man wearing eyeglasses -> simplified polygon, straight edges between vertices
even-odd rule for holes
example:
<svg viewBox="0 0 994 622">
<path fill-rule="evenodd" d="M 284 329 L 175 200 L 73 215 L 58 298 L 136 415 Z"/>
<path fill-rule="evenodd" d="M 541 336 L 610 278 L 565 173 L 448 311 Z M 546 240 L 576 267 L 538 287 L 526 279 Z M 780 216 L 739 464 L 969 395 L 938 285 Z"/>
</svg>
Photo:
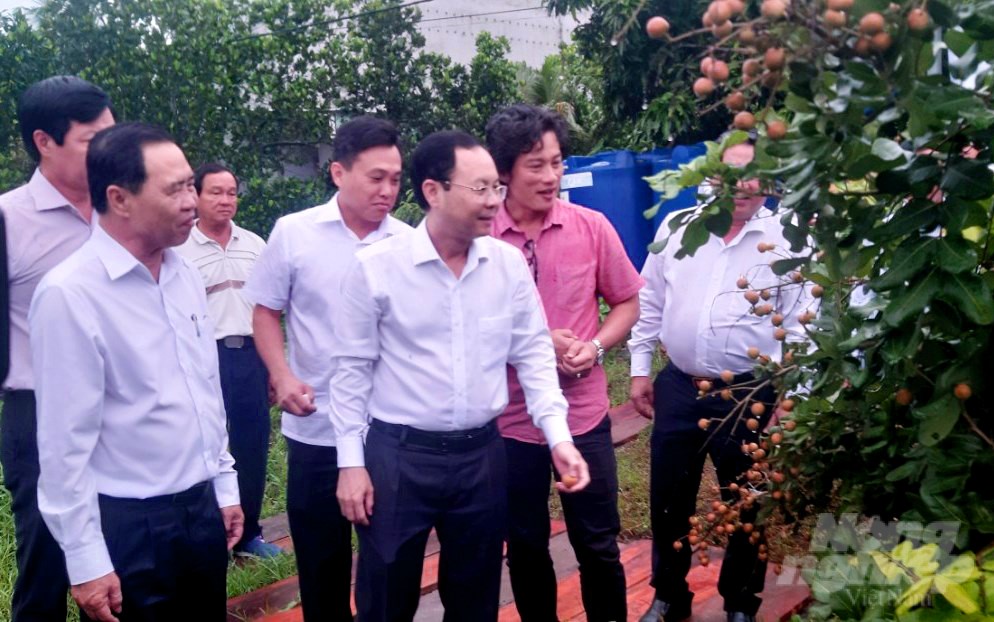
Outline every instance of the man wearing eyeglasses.
<svg viewBox="0 0 994 622">
<path fill-rule="evenodd" d="M 426 211 L 426 218 L 416 230 L 359 251 L 341 287 L 341 311 L 336 323 L 335 371 L 330 384 L 332 420 L 338 441 L 339 499 L 343 514 L 357 525 L 360 546 L 356 588 L 357 617 L 364 622 L 411 621 L 419 603 L 424 548 L 430 531 L 434 526 L 441 546 L 438 583 L 446 620 L 497 621 L 502 547 L 505 529 L 507 476 L 505 449 L 495 421 L 508 402 L 506 365 L 517 368 L 533 424 L 548 443 L 556 467 L 564 476 L 560 491 L 578 493 L 589 483 L 588 467 L 573 443 L 566 422 L 567 405 L 556 380 L 554 352 L 528 269 L 516 249 L 487 236 L 504 192 L 491 156 L 474 137 L 459 131 L 437 132 L 422 140 L 412 156 L 412 181 L 416 199 Z"/>
<path fill-rule="evenodd" d="M 531 269 L 553 337 L 561 387 L 569 404 L 568 423 L 577 448 L 589 465 L 591 482 L 583 492 L 561 497 L 569 538 L 580 564 L 581 592 L 588 621 L 627 620 L 626 583 L 616 538 L 621 528 L 617 506 L 618 484 L 608 408 L 607 381 L 602 365 L 604 352 L 625 338 L 639 316 L 638 293 L 643 281 L 626 254 L 617 233 L 602 214 L 557 198 L 563 171 L 563 147 L 568 135 L 563 118 L 550 111 L 530 105 L 514 105 L 496 114 L 487 124 L 487 142 L 502 180 L 508 187 L 507 196 L 492 223 L 491 234 L 521 249 Z M 560 480 L 547 445 L 529 422 L 527 401 L 513 369 L 509 371 L 510 403 L 498 421 L 506 447 L 509 477 L 508 565 L 516 606 L 523 622 L 557 621 L 556 577 L 549 551 L 550 523 L 548 504 L 550 474 Z M 601 324 L 599 320 L 599 297 L 612 308 Z"/>
<path fill-rule="evenodd" d="M 197 194 L 197 221 L 187 241 L 175 249 L 197 268 L 204 280 L 210 316 L 215 326 L 214 335 L 217 345 L 221 388 L 227 417 L 230 450 L 237 464 L 238 483 L 245 520 L 242 537 L 233 550 L 236 555 L 269 558 L 280 554 L 280 548 L 263 540 L 259 521 L 265 486 L 270 429 L 267 371 L 255 348 L 252 329 L 252 305 L 241 292 L 266 244 L 259 236 L 235 224 L 233 218 L 237 212 L 237 178 L 230 169 L 220 163 L 206 163 L 195 171 L 194 184 Z"/>
</svg>

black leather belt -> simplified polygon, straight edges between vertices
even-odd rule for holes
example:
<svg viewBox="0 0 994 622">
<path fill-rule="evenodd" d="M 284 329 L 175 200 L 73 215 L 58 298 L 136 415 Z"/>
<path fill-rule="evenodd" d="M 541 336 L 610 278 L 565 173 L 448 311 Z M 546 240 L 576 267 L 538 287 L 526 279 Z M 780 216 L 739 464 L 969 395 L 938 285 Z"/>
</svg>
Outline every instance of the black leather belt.
<svg viewBox="0 0 994 622">
<path fill-rule="evenodd" d="M 499 435 L 495 419 L 482 427 L 468 430 L 435 432 L 422 430 L 404 425 L 387 423 L 373 418 L 370 428 L 399 440 L 401 444 L 423 448 L 445 453 L 460 453 L 480 448 L 487 445 Z"/>
<path fill-rule="evenodd" d="M 254 347 L 254 342 L 252 336 L 245 336 L 235 335 L 233 336 L 228 336 L 218 340 L 219 344 L 226 348 L 233 349 L 240 349 L 246 347 Z"/>
</svg>

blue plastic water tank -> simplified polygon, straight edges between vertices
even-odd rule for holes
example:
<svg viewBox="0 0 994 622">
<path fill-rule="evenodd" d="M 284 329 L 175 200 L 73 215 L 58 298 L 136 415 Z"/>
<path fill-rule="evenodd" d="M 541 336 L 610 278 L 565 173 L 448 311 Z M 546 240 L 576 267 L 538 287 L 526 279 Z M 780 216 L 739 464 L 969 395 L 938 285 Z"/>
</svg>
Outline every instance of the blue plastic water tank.
<svg viewBox="0 0 994 622">
<path fill-rule="evenodd" d="M 643 178 L 651 174 L 651 166 L 648 160 L 637 158 L 632 151 L 608 151 L 589 156 L 570 156 L 564 162 L 566 168 L 561 187 L 562 197 L 569 201 L 599 211 L 604 214 L 618 232 L 629 258 L 637 269 L 641 269 L 648 254 L 647 248 L 653 239 L 654 231 L 642 214 L 653 204 L 652 191 Z"/>
<path fill-rule="evenodd" d="M 663 170 L 675 169 L 706 153 L 706 146 L 702 143 L 663 149 L 655 149 L 639 156 L 648 162 L 650 166 L 650 174 L 653 175 Z M 683 189 L 677 196 L 662 204 L 653 219 L 651 227 L 654 233 L 662 223 L 666 216 L 674 211 L 694 206 L 697 202 L 697 187 Z M 651 206 L 659 202 L 661 197 L 659 193 L 653 192 Z"/>
</svg>

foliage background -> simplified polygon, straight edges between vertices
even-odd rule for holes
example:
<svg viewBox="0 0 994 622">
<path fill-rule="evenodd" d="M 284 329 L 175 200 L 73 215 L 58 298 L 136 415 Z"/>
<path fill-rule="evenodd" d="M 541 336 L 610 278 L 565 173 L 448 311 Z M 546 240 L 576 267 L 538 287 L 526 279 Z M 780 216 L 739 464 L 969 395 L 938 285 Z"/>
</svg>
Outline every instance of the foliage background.
<svg viewBox="0 0 994 622">
<path fill-rule="evenodd" d="M 183 146 L 192 165 L 219 159 L 232 167 L 243 181 L 239 221 L 265 237 L 278 216 L 324 202 L 333 190 L 318 148 L 330 144 L 337 124 L 355 115 L 373 114 L 392 119 L 402 129 L 407 147 L 432 130 L 459 127 L 479 135 L 488 116 L 518 98 L 517 67 L 507 59 L 508 41 L 483 33 L 477 38 L 477 55 L 467 67 L 424 49 L 425 40 L 416 29 L 420 13 L 396 0 L 149 0 L 122 2 L 109 0 L 48 0 L 34 12 L 34 19 L 20 11 L 0 13 L 0 188 L 7 189 L 24 182 L 34 166 L 23 150 L 16 122 L 16 98 L 33 81 L 59 73 L 79 75 L 104 88 L 111 95 L 118 120 L 139 120 L 165 126 Z M 309 178 L 286 175 L 288 165 L 316 163 L 319 174 Z"/>
</svg>

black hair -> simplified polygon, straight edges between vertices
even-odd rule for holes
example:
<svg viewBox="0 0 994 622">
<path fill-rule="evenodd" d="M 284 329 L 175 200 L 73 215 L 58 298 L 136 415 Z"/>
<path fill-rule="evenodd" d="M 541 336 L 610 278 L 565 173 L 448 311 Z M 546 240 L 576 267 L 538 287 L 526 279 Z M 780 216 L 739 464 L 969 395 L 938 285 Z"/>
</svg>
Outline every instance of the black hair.
<svg viewBox="0 0 994 622">
<path fill-rule="evenodd" d="M 564 157 L 567 151 L 569 135 L 565 120 L 558 114 L 550 110 L 529 104 L 515 104 L 500 111 L 491 117 L 486 126 L 486 138 L 487 146 L 495 162 L 498 171 L 502 176 L 510 173 L 518 157 L 532 151 L 546 133 L 551 131 L 555 134 Z"/>
<path fill-rule="evenodd" d="M 483 146 L 477 138 L 465 132 L 457 130 L 448 130 L 433 133 L 426 137 L 418 144 L 411 157 L 411 177 L 415 198 L 424 211 L 429 209 L 429 205 L 422 191 L 422 185 L 425 180 L 449 181 L 449 177 L 455 167 L 455 149 L 471 149 Z"/>
<path fill-rule="evenodd" d="M 194 185 L 198 196 L 201 192 L 203 179 L 208 175 L 223 173 L 228 173 L 235 179 L 236 189 L 239 182 L 237 175 L 228 167 L 220 163 L 215 162 L 211 162 L 200 165 L 196 170 L 194 174 Z"/>
<path fill-rule="evenodd" d="M 124 123 L 107 128 L 97 133 L 90 142 L 86 160 L 88 181 L 92 205 L 95 210 L 102 214 L 107 212 L 107 190 L 109 186 L 114 185 L 122 187 L 133 193 L 139 192 L 147 176 L 142 150 L 145 145 L 176 142 L 165 130 L 158 127 L 141 123 Z"/>
<path fill-rule="evenodd" d="M 17 112 L 22 138 L 25 148 L 36 163 L 41 159 L 34 141 L 33 135 L 36 130 L 40 130 L 51 136 L 57 145 L 62 145 L 72 122 L 85 123 L 92 122 L 106 110 L 111 108 L 111 99 L 103 90 L 89 82 L 78 77 L 61 75 L 47 78 L 31 85 L 22 93 L 18 101 Z"/>
<path fill-rule="evenodd" d="M 342 164 L 345 168 L 349 169 L 361 153 L 371 148 L 393 146 L 401 149 L 400 135 L 395 125 L 390 121 L 371 116 L 365 115 L 352 119 L 338 128 L 333 141 L 333 161 Z"/>
</svg>

